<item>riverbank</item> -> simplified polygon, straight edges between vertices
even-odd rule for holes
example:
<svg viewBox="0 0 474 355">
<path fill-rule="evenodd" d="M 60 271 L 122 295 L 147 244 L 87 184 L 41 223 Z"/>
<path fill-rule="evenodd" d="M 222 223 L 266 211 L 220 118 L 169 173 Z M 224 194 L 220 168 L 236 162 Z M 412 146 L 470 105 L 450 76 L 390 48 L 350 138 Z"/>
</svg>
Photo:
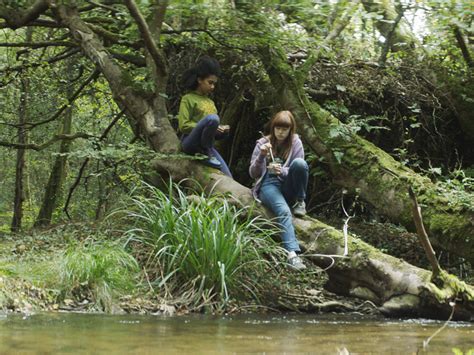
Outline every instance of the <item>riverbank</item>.
<svg viewBox="0 0 474 355">
<path fill-rule="evenodd" d="M 229 314 L 244 313 L 269 313 L 294 312 L 325 313 L 329 312 L 367 314 L 379 314 L 374 304 L 351 298 L 341 297 L 324 290 L 323 286 L 326 280 L 325 271 L 311 265 L 305 273 L 290 272 L 284 265 L 277 262 L 268 267 L 268 279 L 262 284 L 258 294 L 250 292 L 239 292 L 231 294 L 224 306 L 215 307 L 212 300 L 207 304 L 197 305 L 189 302 L 190 294 L 172 294 L 164 287 L 160 288 L 150 282 L 150 276 L 144 267 L 140 266 L 133 278 L 132 287 L 118 287 L 114 289 L 110 282 L 102 287 L 111 289 L 101 291 L 96 289 L 98 281 L 77 283 L 66 282 L 64 276 L 60 276 L 58 270 L 64 266 L 64 257 L 72 245 L 78 248 L 94 236 L 107 234 L 108 243 L 119 237 L 119 233 L 98 231 L 104 227 L 87 224 L 66 224 L 43 230 L 34 230 L 30 233 L 14 234 L 4 234 L 0 236 L 0 311 L 28 314 L 45 311 L 60 312 L 81 312 L 123 314 L 179 315 L 197 312 Z M 83 259 L 79 259 L 79 263 L 89 263 L 87 257 L 82 255 Z"/>
</svg>

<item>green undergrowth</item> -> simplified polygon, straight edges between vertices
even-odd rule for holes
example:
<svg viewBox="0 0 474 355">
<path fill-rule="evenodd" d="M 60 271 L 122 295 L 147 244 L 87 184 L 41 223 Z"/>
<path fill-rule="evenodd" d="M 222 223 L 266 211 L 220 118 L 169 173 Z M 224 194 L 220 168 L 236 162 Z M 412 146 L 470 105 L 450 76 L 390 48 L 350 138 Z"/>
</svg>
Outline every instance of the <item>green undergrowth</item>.
<svg viewBox="0 0 474 355">
<path fill-rule="evenodd" d="M 4 307 L 21 309 L 28 308 L 28 304 L 37 304 L 39 309 L 58 309 L 60 303 L 67 299 L 75 298 L 79 301 L 86 301 L 91 309 L 110 311 L 114 300 L 117 296 L 133 289 L 136 284 L 139 269 L 138 264 L 131 254 L 126 251 L 122 243 L 109 241 L 96 230 L 87 225 L 77 225 L 70 227 L 60 227 L 40 232 L 36 231 L 29 235 L 19 235 L 3 236 L 0 251 L 0 307 Z M 31 295 L 29 290 L 39 290 Z"/>
<path fill-rule="evenodd" d="M 138 252 L 138 258 L 147 271 L 150 285 L 157 293 L 164 289 L 172 297 L 181 297 L 190 308 L 196 310 L 203 308 L 218 312 L 224 311 L 229 303 L 237 298 L 248 297 L 258 299 L 261 293 L 261 286 L 265 278 L 279 267 L 277 260 L 284 255 L 284 250 L 274 242 L 272 236 L 279 230 L 267 220 L 260 217 L 253 217 L 250 209 L 234 207 L 224 196 L 205 197 L 203 192 L 195 191 L 189 192 L 177 185 L 171 184 L 168 190 L 164 192 L 146 184 L 132 200 L 133 204 L 124 211 L 126 219 L 134 223 L 134 227 L 127 230 L 127 244 Z"/>
<path fill-rule="evenodd" d="M 167 190 L 162 191 L 148 185 L 140 187 L 100 224 L 72 223 L 41 229 L 32 230 L 27 233 L 0 235 L 0 308 L 26 312 L 30 310 L 66 310 L 156 313 L 170 306 L 179 313 L 196 312 L 215 313 L 262 310 L 271 307 L 287 308 L 284 303 L 278 303 L 279 295 L 289 294 L 295 290 L 320 289 L 325 278 L 321 272 L 314 276 L 314 270 L 296 275 L 286 268 L 286 252 L 273 239 L 279 231 L 276 225 L 265 219 L 254 216 L 252 209 L 236 207 L 223 196 L 206 197 L 202 191 L 186 189 L 172 183 Z"/>
<path fill-rule="evenodd" d="M 82 243 L 71 244 L 59 258 L 59 268 L 58 273 L 60 290 L 67 294 L 83 288 L 91 291 L 93 295 L 93 299 L 101 305 L 105 310 L 110 311 L 112 306 L 114 294 L 131 291 L 135 285 L 139 266 L 134 257 L 120 244 L 107 241 L 101 242 L 94 241 Z"/>
</svg>

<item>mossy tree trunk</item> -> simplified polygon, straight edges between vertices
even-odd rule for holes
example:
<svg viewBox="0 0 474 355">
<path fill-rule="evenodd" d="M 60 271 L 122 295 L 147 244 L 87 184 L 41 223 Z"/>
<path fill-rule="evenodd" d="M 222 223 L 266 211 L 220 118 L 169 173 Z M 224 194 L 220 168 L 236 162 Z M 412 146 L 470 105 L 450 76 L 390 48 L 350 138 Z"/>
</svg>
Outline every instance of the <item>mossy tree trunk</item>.
<svg viewBox="0 0 474 355">
<path fill-rule="evenodd" d="M 431 272 L 411 265 L 404 261 L 388 255 L 352 236 L 348 235 L 348 256 L 330 258 L 322 255 L 342 255 L 344 250 L 344 236 L 342 232 L 313 218 L 307 217 L 303 219 L 294 219 L 299 241 L 304 251 L 304 255 L 317 265 L 326 269 L 329 276 L 327 288 L 334 293 L 356 297 L 373 302 L 386 316 L 409 316 L 447 319 L 452 310 L 451 301 L 456 303 L 454 318 L 467 320 L 474 317 L 474 288 L 460 281 L 456 277 L 443 272 L 433 281 Z M 231 200 L 240 207 L 246 207 L 257 213 L 268 216 L 271 214 L 261 206 L 256 206 L 249 189 L 217 171 L 199 164 L 185 164 L 182 169 L 176 168 L 177 164 L 172 164 L 164 160 L 155 160 L 154 165 L 156 170 L 172 170 L 172 175 L 177 181 L 190 177 L 213 193 L 232 196 Z"/>
<path fill-rule="evenodd" d="M 314 152 L 322 157 L 336 184 L 359 192 L 361 197 L 376 207 L 379 212 L 387 216 L 394 222 L 402 224 L 414 232 L 415 228 L 411 213 L 411 201 L 408 194 L 408 188 L 412 186 L 423 208 L 425 225 L 434 245 L 474 262 L 474 211 L 451 197 L 446 196 L 446 192 L 439 189 L 427 178 L 416 173 L 395 160 L 388 154 L 371 143 L 358 136 L 334 116 L 316 103 L 309 100 L 304 91 L 304 83 L 309 64 L 295 70 L 287 63 L 284 53 L 276 48 L 261 48 L 261 56 L 270 78 L 278 93 L 275 104 L 294 112 L 299 130 L 305 142 Z"/>
<path fill-rule="evenodd" d="M 404 261 L 385 254 L 356 238 L 348 236 L 348 256 L 340 258 L 329 258 L 320 255 L 343 255 L 344 237 L 342 232 L 309 217 L 303 220 L 295 220 L 300 241 L 306 252 L 317 265 L 327 269 L 329 277 L 327 288 L 335 293 L 349 295 L 368 300 L 377 305 L 382 312 L 390 316 L 415 316 L 444 319 L 448 318 L 452 310 L 453 304 L 456 304 L 454 318 L 470 320 L 474 315 L 474 288 L 460 281 L 455 277 L 444 272 L 432 280 L 432 273 L 409 264 Z"/>
</svg>

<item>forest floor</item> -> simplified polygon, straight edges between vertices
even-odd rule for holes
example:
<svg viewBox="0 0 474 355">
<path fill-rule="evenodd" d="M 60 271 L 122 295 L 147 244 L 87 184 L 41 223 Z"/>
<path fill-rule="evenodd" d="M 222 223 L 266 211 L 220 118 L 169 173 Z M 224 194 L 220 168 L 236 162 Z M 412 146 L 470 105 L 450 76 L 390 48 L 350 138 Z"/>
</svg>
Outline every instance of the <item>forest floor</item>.
<svg viewBox="0 0 474 355">
<path fill-rule="evenodd" d="M 97 301 L 93 292 L 85 286 L 69 290 L 65 285 L 61 285 L 51 265 L 59 260 L 73 241 L 84 240 L 98 231 L 95 225 L 67 224 L 44 230 L 35 230 L 29 233 L 0 235 L 0 312 L 9 312 L 30 313 L 40 311 L 86 312 L 107 312 L 119 314 L 129 313 L 138 314 L 186 314 L 197 310 L 189 307 L 180 300 L 162 296 L 156 292 L 148 281 L 145 272 L 132 290 L 116 292 L 108 306 Z M 297 312 L 320 313 L 334 312 L 379 315 L 376 306 L 368 301 L 336 295 L 323 289 L 327 276 L 324 270 L 311 265 L 305 273 L 284 271 L 272 277 L 258 301 L 250 297 L 230 300 L 223 313 L 262 312 Z M 424 267 L 428 265 L 423 251 L 417 240 L 416 236 L 390 224 L 351 220 L 350 232 L 388 253 L 400 257 L 417 266 Z M 472 284 L 474 280 L 472 271 L 469 267 L 464 269 L 463 279 Z M 458 275 L 459 265 L 449 271 Z M 198 312 L 213 311 L 203 307 L 199 307 Z"/>
<path fill-rule="evenodd" d="M 27 314 L 44 311 L 73 312 L 108 312 L 116 314 L 185 314 L 195 311 L 176 299 L 165 298 L 149 287 L 146 280 L 141 280 L 136 288 L 127 292 L 114 293 L 113 301 L 107 306 L 96 301 L 93 292 L 86 287 L 75 288 L 74 291 L 62 289 L 52 266 L 70 245 L 71 239 L 80 240 L 95 232 L 93 226 L 68 224 L 44 230 L 36 230 L 29 233 L 0 235 L 0 312 L 14 312 Z M 376 306 L 366 301 L 348 297 L 339 296 L 325 290 L 323 286 L 327 278 L 325 271 L 311 265 L 305 273 L 283 272 L 270 282 L 267 291 L 263 293 L 258 301 L 251 298 L 230 300 L 223 313 L 301 312 L 316 313 L 336 312 L 379 315 Z M 210 310 L 202 306 L 198 311 L 203 313 Z"/>
</svg>

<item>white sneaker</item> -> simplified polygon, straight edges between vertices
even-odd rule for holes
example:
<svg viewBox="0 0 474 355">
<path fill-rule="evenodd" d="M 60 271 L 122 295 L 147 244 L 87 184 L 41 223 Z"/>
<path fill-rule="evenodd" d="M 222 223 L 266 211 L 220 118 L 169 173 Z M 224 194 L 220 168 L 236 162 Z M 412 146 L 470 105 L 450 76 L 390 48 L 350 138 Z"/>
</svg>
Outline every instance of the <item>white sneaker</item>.
<svg viewBox="0 0 474 355">
<path fill-rule="evenodd" d="M 307 268 L 305 264 L 304 264 L 302 260 L 299 256 L 296 256 L 289 258 L 288 261 L 289 266 L 293 269 L 299 271 L 305 270 Z"/>
<path fill-rule="evenodd" d="M 305 202 L 303 201 L 296 201 L 292 208 L 294 216 L 298 217 L 302 217 L 306 215 L 307 211 L 306 210 Z"/>
</svg>

